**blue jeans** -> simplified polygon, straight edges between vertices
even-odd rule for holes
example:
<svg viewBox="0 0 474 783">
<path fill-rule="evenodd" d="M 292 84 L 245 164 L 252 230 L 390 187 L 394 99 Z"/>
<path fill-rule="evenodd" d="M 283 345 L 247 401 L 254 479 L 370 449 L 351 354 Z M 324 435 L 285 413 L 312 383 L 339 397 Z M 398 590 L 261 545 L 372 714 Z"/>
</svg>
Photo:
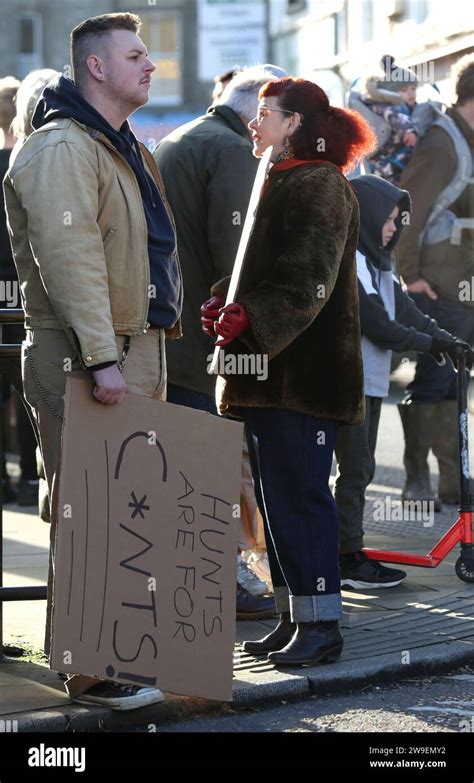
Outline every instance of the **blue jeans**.
<svg viewBox="0 0 474 783">
<path fill-rule="evenodd" d="M 441 367 L 428 354 L 424 353 L 418 356 L 415 378 L 407 387 L 411 397 L 415 401 L 436 403 L 448 399 L 457 399 L 456 374 L 450 360 L 446 358 L 446 364 Z M 409 293 L 419 309 L 437 321 L 439 326 L 474 346 L 474 308 L 444 299 L 430 300 L 426 294 Z"/>
<path fill-rule="evenodd" d="M 280 613 L 290 610 L 293 622 L 310 622 L 338 620 L 342 614 L 338 553 L 338 517 L 335 502 L 328 484 L 336 435 L 337 422 L 315 418 L 289 410 L 249 408 L 241 408 L 241 414 L 245 422 L 257 503 L 264 520 L 267 548 L 277 608 Z"/>
<path fill-rule="evenodd" d="M 191 390 L 184 387 L 168 383 L 167 388 L 167 402 L 208 412 L 214 415 L 218 415 L 214 398 L 209 395 Z"/>
</svg>

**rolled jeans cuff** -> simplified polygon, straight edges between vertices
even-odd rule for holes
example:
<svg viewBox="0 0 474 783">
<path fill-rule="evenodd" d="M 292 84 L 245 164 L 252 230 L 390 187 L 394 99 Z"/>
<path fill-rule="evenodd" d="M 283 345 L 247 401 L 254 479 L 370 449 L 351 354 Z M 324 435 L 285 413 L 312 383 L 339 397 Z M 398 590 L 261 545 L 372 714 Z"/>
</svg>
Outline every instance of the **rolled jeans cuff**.
<svg viewBox="0 0 474 783">
<path fill-rule="evenodd" d="M 341 619 L 342 615 L 342 602 L 340 593 L 325 595 L 296 596 L 292 595 L 289 596 L 290 613 L 292 622 L 299 623 L 305 623 L 325 621 L 333 621 Z"/>
<path fill-rule="evenodd" d="M 273 588 L 276 608 L 278 614 L 290 612 L 290 608 L 289 593 L 287 586 L 275 586 L 274 584 Z"/>
</svg>

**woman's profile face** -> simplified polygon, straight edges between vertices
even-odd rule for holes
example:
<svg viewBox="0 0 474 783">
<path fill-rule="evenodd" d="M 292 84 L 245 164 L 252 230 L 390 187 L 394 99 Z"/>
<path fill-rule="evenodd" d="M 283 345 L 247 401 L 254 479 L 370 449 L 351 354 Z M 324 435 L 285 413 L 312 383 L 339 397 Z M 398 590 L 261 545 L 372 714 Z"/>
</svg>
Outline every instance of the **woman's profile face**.
<svg viewBox="0 0 474 783">
<path fill-rule="evenodd" d="M 296 113 L 280 108 L 277 96 L 269 96 L 261 99 L 258 107 L 257 116 L 248 125 L 253 143 L 253 153 L 255 157 L 261 157 L 266 149 L 270 146 L 273 146 L 276 154 L 283 151 L 285 139 L 289 134 L 292 123 L 291 119 Z"/>
</svg>

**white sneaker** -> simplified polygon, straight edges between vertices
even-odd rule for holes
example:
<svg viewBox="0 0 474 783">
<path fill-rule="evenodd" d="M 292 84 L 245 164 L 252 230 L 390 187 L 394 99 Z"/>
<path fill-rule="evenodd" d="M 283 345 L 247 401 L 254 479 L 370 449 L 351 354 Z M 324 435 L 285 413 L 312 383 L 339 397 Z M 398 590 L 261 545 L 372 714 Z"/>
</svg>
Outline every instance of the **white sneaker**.
<svg viewBox="0 0 474 783">
<path fill-rule="evenodd" d="M 258 577 L 247 565 L 240 554 L 237 555 L 237 583 L 252 595 L 257 596 L 265 595 L 268 591 L 267 584 Z"/>
<path fill-rule="evenodd" d="M 133 685 L 122 684 L 114 682 L 105 681 L 99 683 L 80 695 L 72 697 L 72 701 L 79 703 L 106 707 L 113 710 L 129 710 L 139 708 L 163 701 L 165 697 L 163 693 L 157 688 L 144 687 Z"/>
<path fill-rule="evenodd" d="M 243 553 L 243 557 L 248 567 L 256 574 L 258 578 L 265 582 L 269 593 L 273 593 L 273 588 L 269 563 L 268 558 L 268 554 L 266 550 L 261 551 L 249 550 Z"/>
</svg>

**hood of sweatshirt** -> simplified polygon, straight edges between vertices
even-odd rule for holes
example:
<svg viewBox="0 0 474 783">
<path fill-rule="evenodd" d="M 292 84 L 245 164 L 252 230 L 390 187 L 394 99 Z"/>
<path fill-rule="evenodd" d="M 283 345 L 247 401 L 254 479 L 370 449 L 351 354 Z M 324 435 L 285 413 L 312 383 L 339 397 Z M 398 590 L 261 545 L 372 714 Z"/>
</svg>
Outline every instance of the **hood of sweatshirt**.
<svg viewBox="0 0 474 783">
<path fill-rule="evenodd" d="M 392 268 L 391 255 L 399 240 L 404 226 L 407 222 L 407 217 L 411 212 L 411 200 L 408 191 L 403 190 L 375 175 L 363 175 L 350 180 L 350 184 L 353 188 L 360 207 L 360 226 L 358 248 L 370 261 L 377 268 L 383 271 Z M 397 205 L 399 210 L 395 223 L 397 229 L 390 241 L 384 248 L 382 244 L 382 229 L 390 214 Z"/>
<path fill-rule="evenodd" d="M 85 99 L 77 88 L 73 81 L 60 74 L 45 87 L 35 109 L 31 122 L 32 127 L 36 130 L 53 120 L 60 118 L 72 118 L 85 125 L 104 133 L 112 142 L 117 149 L 137 142 L 126 120 L 119 131 L 115 130 L 99 112 L 89 103 Z"/>
<path fill-rule="evenodd" d="M 104 134 L 128 163 L 136 177 L 142 199 L 148 230 L 148 252 L 150 263 L 150 281 L 158 293 L 156 297 L 150 297 L 148 319 L 153 326 L 171 328 L 180 317 L 182 296 L 179 272 L 176 258 L 172 255 L 175 249 L 176 239 L 173 227 L 153 177 L 146 171 L 138 142 L 126 120 L 119 130 L 115 130 L 101 114 L 90 104 L 84 98 L 72 80 L 60 75 L 45 88 L 35 109 L 31 124 L 35 130 L 58 118 L 73 119 Z"/>
</svg>

